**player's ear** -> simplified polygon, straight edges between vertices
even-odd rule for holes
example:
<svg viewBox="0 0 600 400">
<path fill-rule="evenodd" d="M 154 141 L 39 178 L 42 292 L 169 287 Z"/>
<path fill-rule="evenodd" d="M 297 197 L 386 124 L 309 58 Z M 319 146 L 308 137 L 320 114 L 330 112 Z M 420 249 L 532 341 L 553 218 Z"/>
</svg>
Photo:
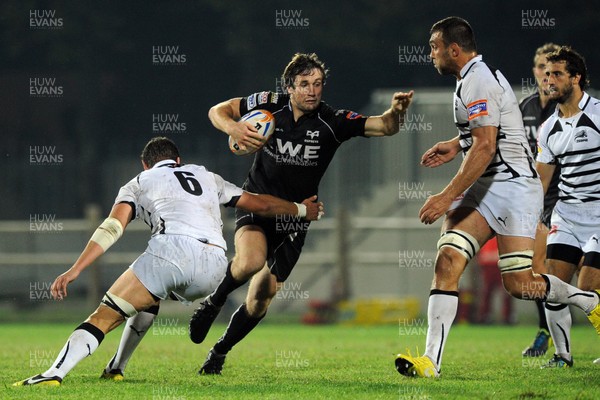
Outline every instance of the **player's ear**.
<svg viewBox="0 0 600 400">
<path fill-rule="evenodd" d="M 142 160 L 141 162 L 144 170 L 149 170 L 150 168 L 146 163 L 146 162 Z"/>
<path fill-rule="evenodd" d="M 180 165 L 181 164 L 181 160 L 180 157 L 177 157 L 175 161 L 176 161 L 176 163 Z"/>
<path fill-rule="evenodd" d="M 460 54 L 460 50 L 461 50 L 457 43 L 451 43 L 449 47 L 449 52 L 452 57 L 456 57 Z"/>
</svg>

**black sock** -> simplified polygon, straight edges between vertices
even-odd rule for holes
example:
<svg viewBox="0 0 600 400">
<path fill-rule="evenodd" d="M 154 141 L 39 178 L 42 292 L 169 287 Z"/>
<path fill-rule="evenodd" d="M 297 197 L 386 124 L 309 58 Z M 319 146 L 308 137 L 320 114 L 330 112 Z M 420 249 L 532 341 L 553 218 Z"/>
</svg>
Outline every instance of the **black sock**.
<svg viewBox="0 0 600 400">
<path fill-rule="evenodd" d="M 213 293 L 210 296 L 210 300 L 212 304 L 218 307 L 222 307 L 224 305 L 228 295 L 235 290 L 247 282 L 247 280 L 239 281 L 234 279 L 231 273 L 232 260 L 228 264 L 225 276 Z"/>
<path fill-rule="evenodd" d="M 542 300 L 536 299 L 535 303 L 537 307 L 539 320 L 539 328 L 541 329 L 545 329 L 547 332 L 549 329 L 547 322 L 545 312 L 545 302 Z"/>
<path fill-rule="evenodd" d="M 253 330 L 264 317 L 266 313 L 260 317 L 256 318 L 252 317 L 247 314 L 246 306 L 244 302 L 233 314 L 225 333 L 218 341 L 213 348 L 214 351 L 219 354 L 226 354 L 251 331 Z"/>
</svg>

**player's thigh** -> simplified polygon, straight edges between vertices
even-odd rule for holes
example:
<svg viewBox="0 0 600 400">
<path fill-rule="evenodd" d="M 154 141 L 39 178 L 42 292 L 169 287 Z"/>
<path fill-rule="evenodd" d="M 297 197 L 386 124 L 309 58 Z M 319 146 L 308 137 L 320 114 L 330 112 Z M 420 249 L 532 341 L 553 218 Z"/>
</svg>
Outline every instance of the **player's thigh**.
<svg viewBox="0 0 600 400">
<path fill-rule="evenodd" d="M 598 268 L 586 266 L 585 265 L 581 267 L 578 278 L 578 286 L 580 289 L 589 291 L 593 290 L 600 289 L 600 269 Z"/>
<path fill-rule="evenodd" d="M 498 245 L 498 251 L 500 256 L 509 253 L 524 251 L 533 251 L 534 247 L 534 239 L 529 237 L 519 236 L 497 235 Z"/>
<path fill-rule="evenodd" d="M 144 310 L 153 305 L 158 304 L 158 302 L 140 281 L 131 268 L 129 268 L 115 281 L 108 291 L 112 294 L 119 297 L 129 303 L 138 311 Z"/>
<path fill-rule="evenodd" d="M 449 230 L 459 230 L 464 231 L 476 238 L 480 246 L 484 244 L 493 236 L 493 233 L 484 217 L 474 208 L 462 207 L 448 212 L 442 226 L 442 232 Z"/>
<path fill-rule="evenodd" d="M 547 237 L 549 230 L 546 225 L 540 222 L 538 225 L 534 242 L 534 251 L 532 267 L 535 273 L 541 274 L 547 272 L 547 268 L 545 263 L 546 259 L 546 251 Z"/>
<path fill-rule="evenodd" d="M 235 234 L 235 249 L 236 253 L 233 259 L 232 269 L 232 273 L 235 279 L 244 275 L 251 275 L 261 270 L 265 264 L 267 255 L 267 239 L 263 229 L 255 225 L 246 225 L 239 228 Z"/>
</svg>

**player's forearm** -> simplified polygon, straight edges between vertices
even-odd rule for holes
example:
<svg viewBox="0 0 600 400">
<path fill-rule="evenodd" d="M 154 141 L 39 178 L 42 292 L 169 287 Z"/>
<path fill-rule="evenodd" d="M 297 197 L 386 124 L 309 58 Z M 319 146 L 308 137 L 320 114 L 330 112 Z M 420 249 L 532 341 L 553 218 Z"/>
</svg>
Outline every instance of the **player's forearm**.
<svg viewBox="0 0 600 400">
<path fill-rule="evenodd" d="M 84 270 L 88 267 L 99 257 L 105 252 L 100 245 L 94 241 L 90 240 L 76 261 L 71 268 L 76 271 L 80 272 Z"/>
<path fill-rule="evenodd" d="M 224 102 L 216 105 L 210 108 L 208 115 L 209 118 L 214 127 L 222 131 L 223 132 L 228 133 L 231 129 L 232 124 L 235 124 L 234 113 L 229 102 Z"/>
<path fill-rule="evenodd" d="M 405 111 L 398 111 L 392 108 L 390 108 L 385 112 L 381 115 L 383 126 L 382 133 L 386 136 L 390 136 L 398 133 L 401 124 L 404 123 Z"/>
<path fill-rule="evenodd" d="M 299 212 L 298 206 L 294 203 L 266 194 L 261 194 L 256 196 L 258 201 L 253 204 L 254 212 L 264 217 L 269 217 L 271 218 L 284 215 L 298 216 Z"/>
<path fill-rule="evenodd" d="M 458 172 L 455 176 L 442 192 L 452 198 L 456 198 L 466 190 L 482 175 L 493 158 L 495 153 L 495 146 L 488 142 L 484 143 L 474 144 L 467 153 Z"/>
<path fill-rule="evenodd" d="M 553 176 L 555 167 L 554 165 L 537 162 L 536 165 L 536 169 L 540 177 L 543 189 L 543 194 L 546 194 Z"/>
</svg>

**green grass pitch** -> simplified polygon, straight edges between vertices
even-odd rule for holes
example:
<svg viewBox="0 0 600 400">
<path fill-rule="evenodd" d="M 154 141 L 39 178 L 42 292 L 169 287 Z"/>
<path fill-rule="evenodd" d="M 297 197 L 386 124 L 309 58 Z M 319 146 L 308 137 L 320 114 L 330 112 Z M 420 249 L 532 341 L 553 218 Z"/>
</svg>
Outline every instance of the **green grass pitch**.
<svg viewBox="0 0 600 400">
<path fill-rule="evenodd" d="M 12 387 L 11 383 L 41 372 L 48 368 L 76 324 L 3 324 L 0 330 L 3 383 L 0 393 L 0 399 L 129 399 L 176 400 L 207 399 L 509 399 L 600 399 L 600 365 L 591 364 L 600 354 L 599 338 L 588 324 L 575 326 L 572 333 L 575 368 L 563 370 L 541 370 L 538 366 L 547 359 L 523 359 L 520 352 L 532 339 L 536 329 L 532 326 L 516 326 L 508 327 L 459 325 L 452 329 L 446 348 L 441 378 L 433 380 L 406 378 L 396 372 L 393 365 L 395 354 L 408 348 L 415 354 L 417 346 L 421 352 L 425 343 L 424 329 L 393 326 L 364 327 L 287 325 L 263 323 L 229 354 L 222 376 L 198 376 L 197 372 L 209 347 L 223 331 L 223 324 L 213 327 L 205 344 L 195 345 L 189 341 L 183 319 L 161 318 L 148 333 L 130 362 L 123 382 L 107 382 L 98 379 L 103 367 L 115 351 L 122 327 L 109 334 L 96 352 L 78 365 L 66 378 L 61 387 Z"/>
</svg>

